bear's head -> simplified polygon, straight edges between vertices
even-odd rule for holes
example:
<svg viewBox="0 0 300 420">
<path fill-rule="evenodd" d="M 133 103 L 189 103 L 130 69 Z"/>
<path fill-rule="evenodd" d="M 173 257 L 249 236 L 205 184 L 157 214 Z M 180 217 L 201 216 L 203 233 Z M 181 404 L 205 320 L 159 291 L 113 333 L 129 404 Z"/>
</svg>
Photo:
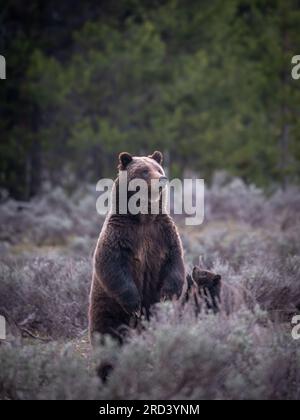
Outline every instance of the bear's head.
<svg viewBox="0 0 300 420">
<path fill-rule="evenodd" d="M 126 171 L 127 179 L 128 183 L 133 180 L 143 180 L 147 185 L 148 191 L 147 199 L 151 198 L 153 201 L 157 201 L 160 197 L 161 191 L 166 185 L 168 181 L 162 166 L 163 156 L 161 152 L 155 151 L 152 155 L 141 157 L 137 156 L 133 156 L 129 153 L 125 152 L 120 153 L 119 158 L 119 165 L 118 167 L 119 171 Z M 158 187 L 157 188 L 157 194 L 155 195 L 156 190 L 154 186 Z M 153 194 L 151 197 L 151 190 Z"/>
<path fill-rule="evenodd" d="M 153 154 L 146 157 L 141 157 L 133 156 L 129 153 L 125 152 L 120 153 L 119 158 L 119 164 L 118 168 L 123 171 L 127 170 L 127 175 L 129 180 L 138 178 L 143 179 L 149 182 L 152 180 L 158 180 L 162 182 L 166 182 L 167 180 L 164 170 L 162 167 L 163 157 L 162 153 L 156 150 Z"/>
<path fill-rule="evenodd" d="M 192 279 L 197 288 L 200 295 L 203 296 L 206 302 L 208 309 L 212 309 L 215 313 L 219 311 L 219 307 L 221 300 L 221 290 L 222 284 L 220 275 L 204 269 L 197 266 L 194 266 L 192 274 Z"/>
</svg>

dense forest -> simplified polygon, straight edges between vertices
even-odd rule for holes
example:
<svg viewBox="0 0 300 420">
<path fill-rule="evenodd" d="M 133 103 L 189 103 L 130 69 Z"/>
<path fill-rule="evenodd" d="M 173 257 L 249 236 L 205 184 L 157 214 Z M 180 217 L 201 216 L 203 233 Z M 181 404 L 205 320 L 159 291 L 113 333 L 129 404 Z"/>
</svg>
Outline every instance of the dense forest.
<svg viewBox="0 0 300 420">
<path fill-rule="evenodd" d="M 2 3 L 0 14 L 0 52 L 7 60 L 7 79 L 0 82 L 1 131 L 0 158 L 0 184 L 13 197 L 26 200 L 38 193 L 44 181 L 71 187 L 77 180 L 91 182 L 114 173 L 117 152 L 127 150 L 136 154 L 149 152 L 157 148 L 165 152 L 172 176 L 181 176 L 187 167 L 209 180 L 216 169 L 222 169 L 260 186 L 298 182 L 300 175 L 300 121 L 299 117 L 300 83 L 291 77 L 292 57 L 300 52 L 300 2 L 295 0 L 159 0 L 81 1 L 29 0 L 25 3 L 19 0 L 8 0 Z"/>
</svg>

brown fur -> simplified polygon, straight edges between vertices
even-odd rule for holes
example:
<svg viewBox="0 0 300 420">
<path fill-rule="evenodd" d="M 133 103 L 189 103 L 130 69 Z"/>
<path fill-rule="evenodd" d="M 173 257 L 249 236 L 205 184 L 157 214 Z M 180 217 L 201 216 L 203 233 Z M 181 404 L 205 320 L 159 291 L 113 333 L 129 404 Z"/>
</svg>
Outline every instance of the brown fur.
<svg viewBox="0 0 300 420">
<path fill-rule="evenodd" d="M 195 306 L 197 314 L 201 309 L 201 303 L 203 300 L 205 301 L 206 309 L 211 310 L 215 313 L 219 312 L 221 300 L 221 276 L 215 273 L 204 269 L 197 266 L 193 267 L 192 275 L 187 275 L 187 289 L 184 296 L 184 303 L 188 301 L 192 298 L 194 299 Z"/>
<path fill-rule="evenodd" d="M 185 273 L 181 241 L 174 223 L 170 216 L 166 214 L 150 215 L 110 214 L 107 217 L 101 232 L 94 255 L 94 263 L 93 278 L 90 297 L 89 326 L 91 338 L 97 333 L 112 335 L 122 341 L 124 329 L 132 325 L 132 319 L 140 315 L 142 310 L 149 318 L 151 306 L 163 299 L 170 299 L 174 296 L 180 297 L 185 277 Z M 145 178 L 150 186 L 151 179 L 158 179 L 166 176 L 161 166 L 162 156 L 160 152 L 155 152 L 151 157 L 133 157 L 127 153 L 122 153 L 119 158 L 119 170 L 127 170 L 128 180 L 139 178 Z M 118 189 L 118 177 L 115 183 L 115 188 Z"/>
</svg>

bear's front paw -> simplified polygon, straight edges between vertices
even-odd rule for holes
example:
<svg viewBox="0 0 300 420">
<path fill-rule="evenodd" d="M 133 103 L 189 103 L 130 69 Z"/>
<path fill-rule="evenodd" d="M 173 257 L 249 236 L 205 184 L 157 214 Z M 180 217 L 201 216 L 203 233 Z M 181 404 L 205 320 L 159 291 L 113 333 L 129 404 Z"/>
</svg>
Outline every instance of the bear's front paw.
<svg viewBox="0 0 300 420">
<path fill-rule="evenodd" d="M 137 290 L 126 290 L 120 297 L 120 303 L 124 310 L 129 314 L 139 316 L 137 315 L 141 313 L 141 300 Z"/>
<path fill-rule="evenodd" d="M 170 300 L 174 298 L 174 297 L 178 298 L 181 294 L 183 286 L 183 282 L 179 279 L 174 279 L 174 278 L 167 281 L 165 281 L 161 290 L 160 295 L 161 300 Z"/>
</svg>

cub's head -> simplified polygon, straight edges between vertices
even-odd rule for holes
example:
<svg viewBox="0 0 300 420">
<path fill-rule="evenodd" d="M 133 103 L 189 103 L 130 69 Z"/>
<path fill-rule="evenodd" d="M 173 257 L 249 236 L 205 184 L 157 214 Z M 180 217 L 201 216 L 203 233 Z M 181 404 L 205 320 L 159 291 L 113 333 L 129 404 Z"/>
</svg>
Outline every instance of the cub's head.
<svg viewBox="0 0 300 420">
<path fill-rule="evenodd" d="M 119 165 L 118 167 L 119 171 L 126 171 L 127 177 L 128 182 L 135 180 L 142 180 L 146 182 L 149 189 L 149 192 L 151 187 L 154 191 L 154 184 L 159 188 L 164 188 L 167 183 L 167 178 L 164 171 L 163 166 L 162 168 L 163 157 L 162 153 L 156 150 L 153 154 L 145 157 L 132 156 L 132 155 L 126 152 L 122 152 L 119 156 Z M 159 194 L 152 199 L 156 200 L 159 198 Z"/>
<path fill-rule="evenodd" d="M 204 297 L 207 305 L 208 309 L 212 309 L 215 313 L 219 311 L 219 307 L 221 300 L 221 291 L 222 283 L 220 275 L 207 270 L 201 268 L 195 265 L 192 272 L 192 277 L 193 283 L 197 286 L 199 294 Z"/>
</svg>

